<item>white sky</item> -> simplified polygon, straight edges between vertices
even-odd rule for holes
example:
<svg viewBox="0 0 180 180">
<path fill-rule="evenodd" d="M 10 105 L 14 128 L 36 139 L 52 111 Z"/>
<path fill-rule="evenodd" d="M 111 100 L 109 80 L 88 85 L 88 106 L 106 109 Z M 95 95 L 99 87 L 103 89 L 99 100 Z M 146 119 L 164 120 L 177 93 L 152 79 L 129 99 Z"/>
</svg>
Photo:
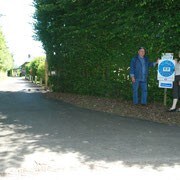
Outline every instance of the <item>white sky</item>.
<svg viewBox="0 0 180 180">
<path fill-rule="evenodd" d="M 32 17 L 34 12 L 34 8 L 32 5 L 33 0 L 0 0 L 0 12 L 3 16 L 0 17 L 0 25 L 7 42 L 8 48 L 9 46 L 10 51 L 13 55 L 15 62 L 16 65 L 20 65 L 24 62 L 30 60 L 29 58 L 28 60 L 28 54 L 30 54 L 32 59 L 33 57 L 40 56 L 44 55 L 44 51 L 40 42 L 34 40 L 32 36 L 34 35 L 32 22 L 33 24 L 33 19 Z"/>
</svg>

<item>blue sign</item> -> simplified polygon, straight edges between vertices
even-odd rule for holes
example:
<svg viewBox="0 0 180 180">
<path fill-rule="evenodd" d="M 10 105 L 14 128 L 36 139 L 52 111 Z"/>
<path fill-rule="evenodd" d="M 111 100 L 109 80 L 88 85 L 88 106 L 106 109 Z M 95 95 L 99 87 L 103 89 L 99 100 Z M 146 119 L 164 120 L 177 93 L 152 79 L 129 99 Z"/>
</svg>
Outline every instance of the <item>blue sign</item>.
<svg viewBox="0 0 180 180">
<path fill-rule="evenodd" d="M 161 82 L 160 80 L 159 85 L 159 87 L 162 88 L 173 88 L 173 83 L 171 82 Z"/>
<path fill-rule="evenodd" d="M 173 62 L 168 60 L 166 60 L 162 61 L 159 65 L 159 72 L 161 76 L 165 77 L 169 77 L 173 75 L 174 71 L 174 63 Z"/>
<path fill-rule="evenodd" d="M 158 61 L 158 71 L 157 78 L 159 81 L 159 87 L 162 88 L 173 88 L 173 83 L 175 75 L 175 61 L 173 59 L 173 54 L 171 53 L 164 53 L 161 59 L 161 60 Z"/>
</svg>

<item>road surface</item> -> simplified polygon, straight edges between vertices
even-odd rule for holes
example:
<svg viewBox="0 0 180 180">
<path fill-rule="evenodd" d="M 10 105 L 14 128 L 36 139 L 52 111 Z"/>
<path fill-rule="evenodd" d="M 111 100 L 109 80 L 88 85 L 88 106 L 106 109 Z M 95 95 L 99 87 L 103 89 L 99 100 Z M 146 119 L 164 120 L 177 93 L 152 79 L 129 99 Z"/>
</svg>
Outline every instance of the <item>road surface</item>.
<svg viewBox="0 0 180 180">
<path fill-rule="evenodd" d="M 66 179 L 70 178 L 87 179 L 137 179 L 180 180 L 180 127 L 160 124 L 152 122 L 129 118 L 125 118 L 110 114 L 83 109 L 57 100 L 47 99 L 44 95 L 45 91 L 41 88 L 21 78 L 9 78 L 5 81 L 0 81 L 0 175 L 0 179 L 44 179 Z"/>
</svg>

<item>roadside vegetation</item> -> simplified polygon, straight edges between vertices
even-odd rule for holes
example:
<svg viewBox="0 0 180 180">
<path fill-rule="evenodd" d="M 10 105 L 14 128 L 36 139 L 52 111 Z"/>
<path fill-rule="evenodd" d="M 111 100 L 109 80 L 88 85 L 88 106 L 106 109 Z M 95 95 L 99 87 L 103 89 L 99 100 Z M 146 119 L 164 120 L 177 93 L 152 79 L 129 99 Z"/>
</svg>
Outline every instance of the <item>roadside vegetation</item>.
<svg viewBox="0 0 180 180">
<path fill-rule="evenodd" d="M 1 79 L 6 76 L 7 76 L 7 71 L 10 70 L 13 66 L 13 57 L 8 48 L 7 45 L 5 38 L 0 28 L 0 79 Z"/>
<path fill-rule="evenodd" d="M 49 70 L 49 84 L 55 92 L 61 92 L 104 97 L 122 98 L 128 100 L 132 98 L 131 87 L 131 83 L 129 79 L 129 69 L 130 59 L 136 54 L 138 46 L 143 46 L 147 48 L 147 53 L 151 61 L 155 61 L 163 52 L 173 52 L 176 57 L 179 51 L 179 42 L 178 40 L 180 31 L 179 27 L 180 23 L 178 10 L 180 5 L 178 1 L 167 0 L 157 1 L 145 0 L 141 1 L 123 0 L 112 1 L 92 0 L 68 0 L 64 1 L 60 0 L 47 1 L 39 0 L 34 0 L 34 4 L 36 11 L 34 16 L 35 20 L 35 29 L 37 39 L 41 41 L 46 52 Z M 158 88 L 157 75 L 157 69 L 150 70 L 149 86 L 149 101 L 153 102 L 158 101 L 162 101 L 164 90 Z M 168 91 L 168 99 L 171 99 L 171 91 Z"/>
<path fill-rule="evenodd" d="M 36 81 L 35 80 L 39 82 L 41 81 L 41 83 L 44 83 L 45 81 L 45 57 L 37 57 L 35 58 L 30 62 L 25 65 L 25 72 L 26 78 L 28 78 L 29 80 L 29 77 L 32 81 Z"/>
</svg>

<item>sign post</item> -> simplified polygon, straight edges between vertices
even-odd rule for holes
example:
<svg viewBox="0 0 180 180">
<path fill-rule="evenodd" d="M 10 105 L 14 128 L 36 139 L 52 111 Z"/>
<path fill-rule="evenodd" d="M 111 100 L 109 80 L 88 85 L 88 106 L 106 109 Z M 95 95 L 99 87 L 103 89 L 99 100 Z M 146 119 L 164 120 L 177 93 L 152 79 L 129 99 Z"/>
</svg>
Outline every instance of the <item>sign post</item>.
<svg viewBox="0 0 180 180">
<path fill-rule="evenodd" d="M 167 88 L 164 88 L 164 103 L 163 103 L 165 107 L 167 104 Z"/>
<path fill-rule="evenodd" d="M 161 59 L 158 64 L 158 76 L 159 84 L 159 88 L 164 88 L 164 104 L 166 107 L 167 97 L 167 89 L 169 89 L 173 88 L 173 83 L 175 75 L 175 61 L 173 59 L 173 54 L 171 53 L 164 53 L 161 58 Z"/>
</svg>

